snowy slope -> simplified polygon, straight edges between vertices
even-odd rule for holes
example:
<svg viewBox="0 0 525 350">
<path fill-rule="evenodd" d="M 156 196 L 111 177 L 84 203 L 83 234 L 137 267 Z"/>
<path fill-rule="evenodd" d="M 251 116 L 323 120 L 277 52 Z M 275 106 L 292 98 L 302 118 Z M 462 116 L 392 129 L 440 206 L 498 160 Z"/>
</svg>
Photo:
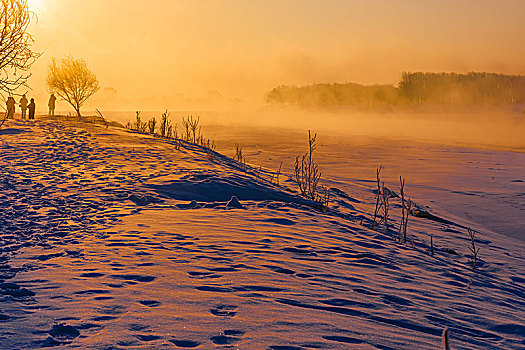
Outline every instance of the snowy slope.
<svg viewBox="0 0 525 350">
<path fill-rule="evenodd" d="M 0 348 L 35 348 L 53 345 L 86 349 L 119 348 L 332 349 L 439 349 L 443 328 L 449 327 L 453 349 L 517 349 L 525 347 L 525 274 L 523 242 L 484 229 L 477 235 L 481 259 L 477 272 L 470 269 L 466 228 L 477 224 L 454 217 L 445 218 L 455 223 L 447 224 L 410 216 L 408 244 L 394 241 L 400 213 L 399 199 L 392 197 L 392 214 L 397 226 L 385 235 L 367 228 L 374 205 L 374 181 L 364 180 L 343 184 L 337 177 L 329 178 L 332 198 L 329 212 L 323 212 L 293 192 L 295 185 L 283 175 L 280 186 L 268 182 L 257 167 L 244 167 L 233 160 L 191 144 L 184 144 L 179 152 L 171 142 L 118 129 L 40 121 L 33 122 L 11 121 L 0 133 L 0 157 L 1 259 Z M 434 257 L 427 252 L 430 235 L 434 240 Z"/>
</svg>

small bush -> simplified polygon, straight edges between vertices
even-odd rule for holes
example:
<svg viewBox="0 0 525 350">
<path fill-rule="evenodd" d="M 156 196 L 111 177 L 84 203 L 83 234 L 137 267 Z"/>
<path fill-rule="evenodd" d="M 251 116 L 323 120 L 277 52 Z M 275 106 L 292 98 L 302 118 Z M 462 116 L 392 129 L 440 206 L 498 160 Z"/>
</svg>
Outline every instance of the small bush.
<svg viewBox="0 0 525 350">
<path fill-rule="evenodd" d="M 140 115 L 141 112 L 140 111 L 136 111 L 136 119 L 134 124 L 132 125 L 130 125 L 132 130 L 136 130 L 136 131 L 144 133 L 146 132 L 147 124 L 146 122 L 142 122 Z"/>
<path fill-rule="evenodd" d="M 139 131 L 141 127 L 142 123 L 140 115 L 141 112 L 140 111 L 136 111 L 136 120 L 134 125 L 134 129 L 137 131 Z"/>
<path fill-rule="evenodd" d="M 168 119 L 170 114 L 167 110 L 162 114 L 159 127 L 160 131 L 160 136 L 163 138 L 168 138 L 169 134 L 171 134 L 171 121 Z"/>
<path fill-rule="evenodd" d="M 317 196 L 317 188 L 321 175 L 317 165 L 313 158 L 313 154 L 316 148 L 316 133 L 312 138 L 310 130 L 308 132 L 308 139 L 309 147 L 308 152 L 301 157 L 297 156 L 295 162 L 294 171 L 295 175 L 295 179 L 298 185 L 301 195 L 316 202 Z"/>
<path fill-rule="evenodd" d="M 195 118 L 194 120 L 192 116 L 188 116 L 185 120 L 184 117 L 182 123 L 185 129 L 185 141 L 189 142 L 196 143 L 200 137 L 200 131 L 201 129 L 199 125 L 200 117 Z"/>
<path fill-rule="evenodd" d="M 405 184 L 405 179 L 400 176 L 400 192 L 401 198 L 402 216 L 400 225 L 399 230 L 399 236 L 398 238 L 399 242 L 406 243 L 407 229 L 408 225 L 408 217 L 411 211 L 412 207 L 412 202 L 410 198 L 405 201 L 405 194 L 404 190 Z"/>
<path fill-rule="evenodd" d="M 106 128 L 108 128 L 109 124 L 109 122 L 107 120 L 100 111 L 101 110 L 96 109 L 96 111 L 100 118 L 101 118 L 103 123 L 105 124 Z"/>
<path fill-rule="evenodd" d="M 380 174 L 381 176 L 382 165 L 380 165 L 376 170 L 376 181 L 377 187 L 376 202 L 374 211 L 373 220 L 370 228 L 373 229 L 377 225 L 375 224 L 379 225 L 379 222 L 377 222 L 378 218 L 378 215 L 381 208 L 382 203 L 381 198 L 381 179 Z"/>
<path fill-rule="evenodd" d="M 236 143 L 235 144 L 235 148 L 236 152 L 235 157 L 234 159 L 239 162 L 245 164 L 245 157 L 243 154 L 242 147 L 240 144 Z"/>
<path fill-rule="evenodd" d="M 207 157 L 211 162 L 215 161 L 216 157 L 214 151 L 212 149 L 208 148 L 206 148 Z"/>
<path fill-rule="evenodd" d="M 383 220 L 384 228 L 383 233 L 387 235 L 388 229 L 389 209 L 389 204 L 390 192 L 385 186 L 383 181 L 381 188 L 381 195 L 383 214 Z"/>
<path fill-rule="evenodd" d="M 214 139 L 213 141 L 212 139 L 210 143 L 210 139 L 207 139 L 206 144 L 205 146 L 210 149 L 214 151 L 215 151 L 216 147 Z"/>
<path fill-rule="evenodd" d="M 379 166 L 376 170 L 376 178 L 377 192 L 375 197 L 376 201 L 372 222 L 369 228 L 373 229 L 383 223 L 383 232 L 385 235 L 388 231 L 389 217 L 390 211 L 389 213 L 390 205 L 389 200 L 393 193 L 385 185 L 383 181 L 381 181 L 381 174 L 382 166 Z"/>
<path fill-rule="evenodd" d="M 324 210 L 327 211 L 328 209 L 329 204 L 330 196 L 329 188 L 326 186 L 321 186 L 323 190 L 322 202 Z"/>
<path fill-rule="evenodd" d="M 468 232 L 470 239 L 470 243 L 472 244 L 468 247 L 471 253 L 471 257 L 470 261 L 472 266 L 472 270 L 475 270 L 477 266 L 479 247 L 476 247 L 475 240 L 476 231 L 475 231 L 470 228 L 468 228 Z"/>
<path fill-rule="evenodd" d="M 141 111 L 136 111 L 136 116 L 135 121 L 128 121 L 126 124 L 126 128 L 143 133 L 155 134 L 155 130 L 158 129 L 160 137 L 174 140 L 175 149 L 179 150 L 183 141 L 195 143 L 212 151 L 216 149 L 215 141 L 205 138 L 201 133 L 201 128 L 199 125 L 200 118 L 198 116 L 195 120 L 192 116 L 185 118 L 183 117 L 182 123 L 185 129 L 183 134 L 179 137 L 176 123 L 173 125 L 169 118 L 170 114 L 167 110 L 162 114 L 159 123 L 154 117 L 147 122 L 143 122 L 140 115 Z M 215 159 L 215 155 L 211 155 L 207 158 Z"/>
<path fill-rule="evenodd" d="M 308 132 L 308 152 L 300 157 L 296 156 L 294 167 L 294 176 L 299 188 L 301 195 L 319 204 L 326 211 L 328 207 L 329 196 L 327 187 L 324 190 L 324 196 L 319 195 L 318 190 L 319 182 L 321 177 L 321 173 L 314 159 L 313 154 L 316 149 L 316 140 L 317 134 L 311 135 L 310 129 Z"/>
<path fill-rule="evenodd" d="M 155 134 L 155 131 L 157 122 L 155 116 L 148 121 L 148 129 L 150 134 Z"/>
<path fill-rule="evenodd" d="M 274 178 L 276 179 L 276 183 L 279 187 L 280 183 L 279 178 L 281 174 L 281 171 L 283 162 L 281 161 L 278 171 L 272 175 L 272 177 L 270 181 L 271 182 L 273 183 Z"/>
</svg>

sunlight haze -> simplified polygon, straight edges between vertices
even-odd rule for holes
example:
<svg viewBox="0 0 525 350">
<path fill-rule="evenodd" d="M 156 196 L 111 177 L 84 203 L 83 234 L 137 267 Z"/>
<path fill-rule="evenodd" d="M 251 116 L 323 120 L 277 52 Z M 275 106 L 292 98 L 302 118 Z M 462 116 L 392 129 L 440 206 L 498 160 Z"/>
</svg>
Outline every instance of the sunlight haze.
<svg viewBox="0 0 525 350">
<path fill-rule="evenodd" d="M 525 24 L 525 0 L 1 0 L 0 5 L 0 300 L 0 349 L 72 348 L 81 349 L 246 349 L 263 350 L 350 349 L 448 350 L 523 349 L 525 329 Z"/>
<path fill-rule="evenodd" d="M 95 95 L 91 103 L 103 104 L 111 109 L 170 108 L 210 108 L 213 101 L 222 109 L 263 105 L 266 91 L 280 84 L 307 84 L 321 82 L 397 83 L 402 71 L 484 71 L 517 74 L 525 74 L 525 64 L 522 59 L 525 54 L 525 23 L 522 19 L 525 3 L 521 1 L 241 1 L 102 0 L 30 0 L 29 5 L 38 16 L 38 21 L 31 24 L 36 46 L 43 54 L 33 67 L 33 75 L 29 82 L 37 97 L 45 97 L 45 74 L 52 57 L 60 58 L 69 55 L 85 59 L 99 78 L 105 97 Z"/>
</svg>

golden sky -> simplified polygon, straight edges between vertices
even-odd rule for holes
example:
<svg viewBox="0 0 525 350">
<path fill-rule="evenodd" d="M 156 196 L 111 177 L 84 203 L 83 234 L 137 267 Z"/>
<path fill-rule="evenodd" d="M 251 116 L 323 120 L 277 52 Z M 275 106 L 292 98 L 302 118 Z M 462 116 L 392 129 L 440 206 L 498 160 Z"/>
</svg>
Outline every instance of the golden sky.
<svg viewBox="0 0 525 350">
<path fill-rule="evenodd" d="M 402 71 L 486 71 L 525 75 L 525 1 L 497 0 L 339 0 L 96 0 L 27 0 L 39 19 L 31 26 L 36 48 L 44 53 L 33 68 L 30 84 L 36 97 L 45 96 L 45 74 L 52 57 L 72 56 L 84 58 L 100 80 L 102 90 L 94 96 L 96 102 L 118 109 L 154 109 L 191 107 L 212 100 L 233 103 L 235 98 L 250 104 L 262 104 L 265 92 L 278 84 L 304 84 L 323 82 L 396 83 Z"/>
</svg>

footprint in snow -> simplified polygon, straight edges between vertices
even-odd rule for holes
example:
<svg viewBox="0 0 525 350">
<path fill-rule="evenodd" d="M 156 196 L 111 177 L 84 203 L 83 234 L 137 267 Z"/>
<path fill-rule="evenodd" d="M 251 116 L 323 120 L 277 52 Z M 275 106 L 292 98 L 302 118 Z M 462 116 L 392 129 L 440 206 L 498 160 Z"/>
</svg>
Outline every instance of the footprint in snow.
<svg viewBox="0 0 525 350">
<path fill-rule="evenodd" d="M 50 335 L 55 338 L 62 339 L 72 339 L 77 337 L 81 334 L 80 333 L 77 328 L 68 325 L 62 324 L 55 324 L 49 332 Z"/>
<path fill-rule="evenodd" d="M 223 317 L 233 317 L 235 316 L 237 312 L 236 313 L 237 306 L 231 305 L 218 305 L 215 307 L 210 309 L 210 313 L 211 313 L 216 316 Z"/>
<path fill-rule="evenodd" d="M 231 336 L 221 335 L 217 335 L 219 336 L 212 336 L 210 339 L 214 344 L 221 345 L 231 344 L 236 342 L 240 340 L 240 338 Z"/>
<path fill-rule="evenodd" d="M 139 301 L 139 303 L 145 306 L 150 307 L 155 307 L 160 305 L 161 303 L 159 301 L 153 300 L 143 300 Z"/>
<path fill-rule="evenodd" d="M 168 340 L 176 346 L 182 348 L 195 348 L 199 346 L 200 344 L 200 343 L 195 341 L 189 340 L 185 340 L 171 339 L 173 340 Z"/>
</svg>

